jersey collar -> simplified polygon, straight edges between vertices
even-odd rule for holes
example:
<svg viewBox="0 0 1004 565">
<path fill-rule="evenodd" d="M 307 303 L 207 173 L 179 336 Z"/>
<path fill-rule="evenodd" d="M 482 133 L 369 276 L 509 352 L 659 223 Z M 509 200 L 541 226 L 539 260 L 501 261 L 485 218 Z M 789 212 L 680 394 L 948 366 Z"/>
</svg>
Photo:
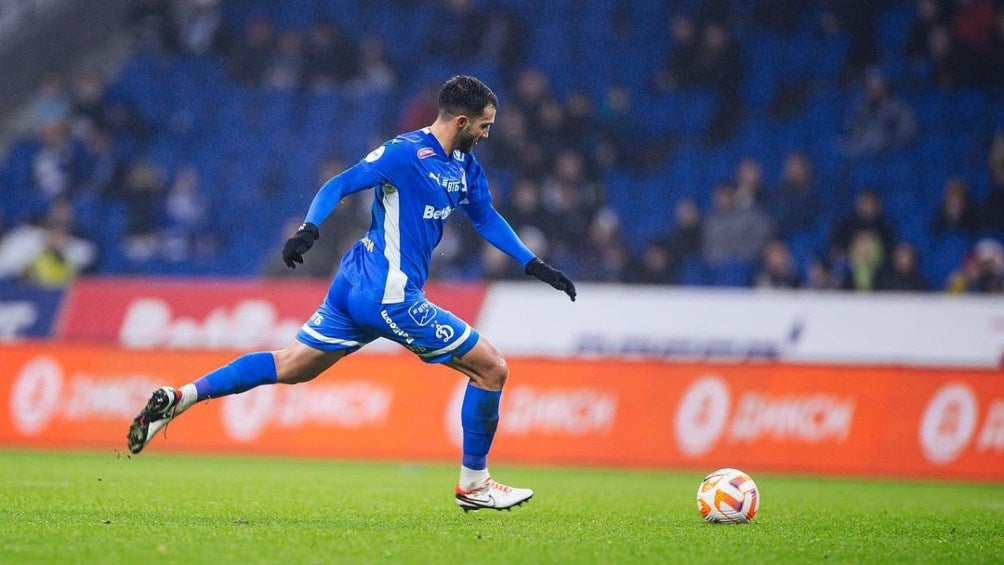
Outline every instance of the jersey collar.
<svg viewBox="0 0 1004 565">
<path fill-rule="evenodd" d="M 442 158 L 448 159 L 452 159 L 452 156 L 446 154 L 445 150 L 442 146 L 438 140 L 431 132 L 431 127 L 424 127 L 421 131 L 425 134 L 429 142 L 436 153 L 436 154 Z"/>
</svg>

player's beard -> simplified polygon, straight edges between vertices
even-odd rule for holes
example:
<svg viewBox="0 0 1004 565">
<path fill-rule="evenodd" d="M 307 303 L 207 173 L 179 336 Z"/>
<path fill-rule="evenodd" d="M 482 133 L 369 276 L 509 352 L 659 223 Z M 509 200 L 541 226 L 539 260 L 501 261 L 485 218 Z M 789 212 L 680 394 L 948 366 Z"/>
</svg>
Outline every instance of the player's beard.
<svg viewBox="0 0 1004 565">
<path fill-rule="evenodd" d="M 463 153 L 470 153 L 477 143 L 480 138 L 475 132 L 464 129 L 459 132 L 458 141 L 458 149 Z"/>
</svg>

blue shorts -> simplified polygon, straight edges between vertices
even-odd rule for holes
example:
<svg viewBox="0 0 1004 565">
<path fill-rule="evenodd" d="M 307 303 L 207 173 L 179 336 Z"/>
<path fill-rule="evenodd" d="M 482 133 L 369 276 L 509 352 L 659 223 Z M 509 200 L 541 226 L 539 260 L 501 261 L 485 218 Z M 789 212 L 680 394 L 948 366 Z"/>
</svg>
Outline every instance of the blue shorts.
<svg viewBox="0 0 1004 565">
<path fill-rule="evenodd" d="M 442 363 L 463 355 L 472 349 L 479 339 L 479 333 L 459 317 L 423 298 L 394 304 L 382 304 L 365 296 L 342 276 L 336 275 L 327 295 L 318 309 L 296 334 L 296 339 L 307 346 L 323 351 L 346 350 L 350 353 L 379 337 L 383 337 L 398 343 L 412 351 L 427 363 Z"/>
</svg>

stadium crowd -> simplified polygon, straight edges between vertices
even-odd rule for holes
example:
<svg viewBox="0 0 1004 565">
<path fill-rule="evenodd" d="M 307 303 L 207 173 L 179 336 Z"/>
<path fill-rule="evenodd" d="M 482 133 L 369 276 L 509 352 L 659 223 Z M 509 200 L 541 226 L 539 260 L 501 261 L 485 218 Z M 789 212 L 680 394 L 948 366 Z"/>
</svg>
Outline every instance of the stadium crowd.
<svg viewBox="0 0 1004 565">
<path fill-rule="evenodd" d="M 396 0 L 379 7 L 348 1 L 139 0 L 131 10 L 134 55 L 114 76 L 83 68 L 68 76 L 50 73 L 40 83 L 31 108 L 34 132 L 11 143 L 0 165 L 0 276 L 62 286 L 79 273 L 203 274 L 328 277 L 342 251 L 363 233 L 369 221 L 369 194 L 350 196 L 328 221 L 305 269 L 284 268 L 276 247 L 297 224 L 316 188 L 385 138 L 432 123 L 438 84 L 458 71 L 479 75 L 500 92 L 501 106 L 490 140 L 477 150 L 492 182 L 496 205 L 533 251 L 577 280 L 664 284 L 901 291 L 1004 292 L 1004 3 L 987 0 L 850 1 L 626 0 L 573 10 L 557 1 L 532 16 L 528 1 Z M 432 274 L 441 278 L 522 278 L 519 267 L 475 236 L 467 221 L 453 221 L 438 249 Z"/>
</svg>

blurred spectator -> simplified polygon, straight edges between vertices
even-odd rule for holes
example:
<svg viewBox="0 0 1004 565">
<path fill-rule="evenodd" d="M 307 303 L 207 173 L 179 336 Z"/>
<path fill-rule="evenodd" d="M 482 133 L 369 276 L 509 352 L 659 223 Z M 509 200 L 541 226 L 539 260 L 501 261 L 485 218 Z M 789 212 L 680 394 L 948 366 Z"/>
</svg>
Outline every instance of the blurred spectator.
<svg viewBox="0 0 1004 565">
<path fill-rule="evenodd" d="M 760 267 L 753 279 L 753 286 L 759 288 L 779 288 L 796 289 L 801 287 L 802 283 L 797 269 L 787 246 L 783 241 L 775 239 L 768 242 L 764 247 Z"/>
<path fill-rule="evenodd" d="M 205 196 L 202 192 L 200 179 L 197 171 L 190 166 L 179 171 L 167 195 L 165 207 L 165 224 L 163 240 L 163 252 L 166 259 L 175 263 L 187 260 L 194 254 L 211 254 L 216 246 L 216 235 L 211 231 L 209 206 Z"/>
<path fill-rule="evenodd" d="M 58 72 L 46 72 L 42 77 L 32 102 L 32 125 L 38 129 L 48 127 L 53 124 L 63 122 L 70 117 L 73 105 L 71 97 L 67 91 L 64 79 Z"/>
<path fill-rule="evenodd" d="M 377 35 L 370 34 L 362 40 L 360 51 L 360 60 L 359 73 L 349 83 L 349 90 L 357 96 L 365 96 L 376 93 L 386 93 L 394 87 L 397 81 L 397 74 L 386 54 L 383 40 Z"/>
<path fill-rule="evenodd" d="M 838 257 L 845 255 L 857 234 L 863 232 L 871 232 L 878 236 L 882 250 L 891 250 L 895 240 L 894 231 L 889 221 L 884 214 L 879 196 L 874 190 L 864 189 L 859 192 L 855 199 L 855 207 L 853 215 L 844 219 L 833 232 L 831 239 L 831 248 Z"/>
<path fill-rule="evenodd" d="M 900 242 L 894 248 L 890 267 L 880 270 L 875 286 L 876 290 L 921 292 L 930 290 L 930 284 L 920 271 L 915 247 L 908 242 Z"/>
<path fill-rule="evenodd" d="M 988 157 L 988 165 L 990 173 L 990 188 L 982 206 L 983 217 L 982 225 L 985 230 L 1004 234 L 1004 131 L 998 131 Z"/>
<path fill-rule="evenodd" d="M 668 263 L 667 268 L 667 277 L 672 281 L 677 282 L 684 265 L 689 260 L 699 257 L 703 249 L 703 222 L 700 209 L 694 199 L 683 199 L 677 203 L 674 209 L 674 226 L 662 242 L 667 254 Z"/>
<path fill-rule="evenodd" d="M 306 64 L 303 43 L 303 37 L 299 32 L 287 30 L 280 35 L 276 49 L 268 57 L 262 77 L 263 85 L 268 88 L 278 90 L 294 90 L 300 87 L 303 83 L 306 71 Z"/>
<path fill-rule="evenodd" d="M 829 0 L 826 4 L 839 26 L 846 34 L 850 43 L 842 71 L 843 82 L 847 83 L 855 77 L 864 69 L 875 62 L 879 52 L 878 49 L 876 28 L 878 17 L 882 9 L 889 2 L 883 1 Z"/>
<path fill-rule="evenodd" d="M 977 76 L 980 71 L 973 63 L 973 59 L 966 56 L 958 46 L 947 25 L 936 25 L 929 32 L 927 38 L 927 54 L 931 66 L 930 70 L 934 84 L 946 89 L 953 89 L 972 85 L 977 82 Z"/>
<path fill-rule="evenodd" d="M 794 234 L 811 229 L 816 225 L 820 210 L 819 198 L 814 185 L 811 164 L 804 153 L 794 152 L 785 156 L 781 181 L 772 198 L 770 207 L 780 236 L 787 238 Z"/>
<path fill-rule="evenodd" d="M 492 129 L 492 142 L 479 149 L 479 158 L 499 168 L 516 172 L 523 177 L 537 181 L 542 180 L 547 171 L 548 163 L 543 149 L 538 141 L 529 135 L 527 118 L 517 106 L 508 110 Z"/>
<path fill-rule="evenodd" d="M 87 167 L 78 191 L 79 194 L 92 198 L 102 198 L 114 193 L 122 181 L 124 170 L 124 162 L 114 147 L 112 135 L 107 131 L 99 129 L 93 131 L 87 138 Z"/>
<path fill-rule="evenodd" d="M 603 132 L 604 139 L 612 151 L 614 160 L 621 160 L 632 155 L 632 149 L 636 136 L 631 95 L 629 90 L 622 85 L 613 85 L 607 88 L 604 103 L 598 113 L 598 119 Z"/>
<path fill-rule="evenodd" d="M 546 210 L 543 205 L 539 184 L 528 178 L 522 178 L 517 180 L 506 203 L 501 206 L 502 214 L 515 230 L 528 226 L 543 230 L 552 224 L 554 220 Z"/>
<path fill-rule="evenodd" d="M 712 88 L 716 90 L 724 100 L 733 103 L 738 101 L 739 90 L 744 76 L 744 57 L 739 45 L 735 40 L 730 30 L 720 23 L 711 22 L 701 30 L 700 45 L 691 67 L 693 86 Z"/>
<path fill-rule="evenodd" d="M 83 172 L 85 150 L 80 142 L 72 138 L 68 123 L 64 121 L 50 123 L 41 129 L 40 134 L 41 145 L 32 161 L 32 180 L 37 191 L 47 200 L 62 196 L 69 196 L 77 187 Z"/>
<path fill-rule="evenodd" d="M 962 233 L 969 236 L 974 236 L 979 229 L 979 218 L 973 204 L 969 188 L 961 178 L 953 177 L 947 181 L 943 191 L 942 201 L 938 212 L 932 224 L 932 231 L 936 237 L 951 232 Z"/>
<path fill-rule="evenodd" d="M 720 22 L 710 22 L 702 29 L 699 50 L 691 68 L 693 74 L 694 86 L 714 89 L 720 97 L 719 105 L 712 118 L 708 133 L 708 140 L 715 144 L 731 139 L 742 113 L 740 91 L 745 75 L 744 54 L 731 31 Z"/>
<path fill-rule="evenodd" d="M 769 218 L 757 208 L 740 209 L 737 205 L 736 187 L 729 183 L 721 183 L 713 191 L 713 210 L 704 221 L 702 238 L 704 259 L 710 265 L 720 265 L 736 261 L 751 262 L 758 258 L 764 245 L 771 235 L 772 230 Z"/>
<path fill-rule="evenodd" d="M 694 258 L 699 258 L 702 251 L 703 226 L 699 207 L 694 200 L 689 198 L 678 201 L 674 208 L 674 223 L 668 232 L 650 242 L 646 247 L 641 258 L 641 262 L 646 274 L 643 280 L 635 281 L 656 283 L 663 282 L 673 283 L 678 282 L 685 263 Z"/>
<path fill-rule="evenodd" d="M 761 206 L 764 200 L 763 187 L 763 170 L 761 164 L 755 159 L 748 157 L 740 160 L 736 168 L 735 182 L 737 207 L 743 209 Z"/>
<path fill-rule="evenodd" d="M 541 189 L 544 206 L 551 218 L 544 230 L 553 252 L 570 257 L 577 257 L 586 252 L 581 244 L 588 239 L 590 226 L 602 202 L 598 187 L 584 176 L 583 164 L 581 155 L 571 150 L 564 150 L 555 159 L 553 168 L 542 184 Z"/>
<path fill-rule="evenodd" d="M 273 31 L 271 22 L 265 16 L 259 16 L 250 20 L 245 30 L 244 36 L 230 42 L 227 55 L 227 65 L 230 78 L 238 83 L 251 84 L 260 84 L 272 51 Z"/>
<path fill-rule="evenodd" d="M 529 34 L 530 30 L 521 16 L 512 10 L 501 7 L 495 6 L 487 17 L 487 28 L 482 39 L 484 56 L 498 68 L 502 84 L 508 85 L 513 83 L 518 71 L 524 67 L 532 40 Z"/>
<path fill-rule="evenodd" d="M 518 76 L 514 98 L 512 105 L 520 110 L 525 117 L 537 116 L 542 105 L 552 97 L 548 77 L 540 70 L 532 67 L 523 70 Z"/>
<path fill-rule="evenodd" d="M 206 55 L 215 47 L 217 32 L 220 26 L 221 18 L 219 11 L 219 0 L 173 0 L 172 5 L 172 12 L 174 27 L 176 31 L 178 47 L 183 51 L 195 55 Z"/>
<path fill-rule="evenodd" d="M 429 84 L 405 101 L 405 103 L 398 120 L 397 129 L 402 132 L 410 132 L 427 126 L 433 122 L 438 114 L 438 85 Z"/>
<path fill-rule="evenodd" d="M 602 140 L 596 115 L 590 99 L 584 92 L 574 91 L 568 95 L 565 101 L 565 119 L 562 134 L 564 138 L 563 142 L 579 152 L 585 157 L 587 169 L 594 169 L 598 160 L 598 151 Z"/>
<path fill-rule="evenodd" d="M 139 161 L 130 165 L 117 195 L 125 203 L 127 216 L 123 252 L 126 257 L 134 263 L 141 264 L 150 260 L 160 250 L 159 223 L 163 203 L 164 173 L 153 165 L 144 161 Z"/>
<path fill-rule="evenodd" d="M 176 45 L 176 36 L 171 15 L 171 0 L 137 0 L 131 3 L 127 19 L 134 36 L 136 47 L 140 50 L 150 50 L 154 51 L 173 50 Z"/>
<path fill-rule="evenodd" d="M 963 259 L 963 263 L 959 270 L 950 276 L 947 287 L 949 292 L 991 293 L 996 294 L 1004 293 L 1004 248 L 999 241 L 988 238 L 984 238 L 977 242 L 972 253 Z"/>
<path fill-rule="evenodd" d="M 840 288 L 841 281 L 835 271 L 831 262 L 825 257 L 816 256 L 811 259 L 807 270 L 806 283 L 806 288 L 814 290 L 835 290 Z"/>
<path fill-rule="evenodd" d="M 587 244 L 590 249 L 585 256 L 582 274 L 585 279 L 596 281 L 613 282 L 623 281 L 627 278 L 628 272 L 632 265 L 632 257 L 623 240 L 620 228 L 620 219 L 615 211 L 609 208 L 602 208 L 595 214 L 589 227 Z"/>
<path fill-rule="evenodd" d="M 852 158 L 860 158 L 873 156 L 900 148 L 913 140 L 916 134 L 916 121 L 913 109 L 891 92 L 886 78 L 878 70 L 873 70 L 866 74 L 864 90 L 858 97 L 847 120 L 844 144 L 847 155 Z"/>
<path fill-rule="evenodd" d="M 928 53 L 930 33 L 937 27 L 942 26 L 947 20 L 947 13 L 941 0 L 915 0 L 916 18 L 911 25 L 907 40 L 907 55 L 914 60 L 924 58 Z"/>
<path fill-rule="evenodd" d="M 355 78 L 359 72 L 359 50 L 353 41 L 336 22 L 329 20 L 319 20 L 313 24 L 308 35 L 306 51 L 307 65 L 307 78 L 312 90 L 324 89 L 343 84 Z"/>
<path fill-rule="evenodd" d="M 639 259 L 627 272 L 623 282 L 646 284 L 670 284 L 676 282 L 670 275 L 669 255 L 666 248 L 654 241 L 648 243 L 643 250 Z"/>
<path fill-rule="evenodd" d="M 885 254 L 882 242 L 878 235 L 871 231 L 858 231 L 852 238 L 847 257 L 847 272 L 841 286 L 844 290 L 865 291 L 875 290 L 879 272 L 884 264 Z"/>
<path fill-rule="evenodd" d="M 487 14 L 482 12 L 469 0 L 439 0 L 433 8 L 433 20 L 436 24 L 427 28 L 429 32 L 424 41 L 424 51 L 427 55 L 453 62 L 467 60 L 479 54 L 488 24 Z"/>
<path fill-rule="evenodd" d="M 93 243 L 73 234 L 74 210 L 68 200 L 60 198 L 53 201 L 45 217 L 37 223 L 27 223 L 13 228 L 0 239 L 0 280 L 19 279 L 50 287 L 64 286 L 93 264 L 97 256 L 97 247 Z"/>
<path fill-rule="evenodd" d="M 993 3 L 989 0 L 956 0 L 957 9 L 952 20 L 953 32 L 969 56 L 973 58 L 983 67 L 987 67 L 993 64 L 998 53 L 995 53 L 996 12 Z"/>
<path fill-rule="evenodd" d="M 105 83 L 101 74 L 96 68 L 88 68 L 79 74 L 73 85 L 73 109 L 74 131 L 89 130 L 96 128 L 102 128 L 106 126 L 104 102 Z"/>
<path fill-rule="evenodd" d="M 693 19 L 685 15 L 675 15 L 670 24 L 670 45 L 668 57 L 663 67 L 657 71 L 654 81 L 657 89 L 664 92 L 694 85 L 696 72 L 693 66 L 698 54 L 697 37 L 697 30 Z"/>
</svg>

